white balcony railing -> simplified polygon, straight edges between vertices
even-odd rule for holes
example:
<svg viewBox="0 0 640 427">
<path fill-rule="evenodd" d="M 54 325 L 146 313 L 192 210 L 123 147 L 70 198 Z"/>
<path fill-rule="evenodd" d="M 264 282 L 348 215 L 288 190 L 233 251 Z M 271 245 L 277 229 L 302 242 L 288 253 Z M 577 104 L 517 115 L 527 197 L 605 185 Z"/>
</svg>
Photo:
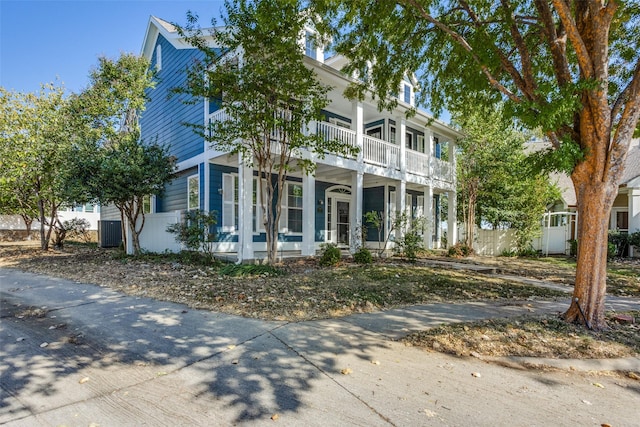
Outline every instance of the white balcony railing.
<svg viewBox="0 0 640 427">
<path fill-rule="evenodd" d="M 407 172 L 419 175 L 428 176 L 447 182 L 454 182 L 454 172 L 452 164 L 420 152 L 407 149 L 405 153 L 405 167 Z M 367 163 L 400 171 L 400 157 L 401 153 L 400 146 L 371 136 L 363 135 L 362 158 Z M 338 140 L 354 148 L 358 146 L 355 131 L 326 122 L 318 122 L 310 127 L 310 131 L 321 135 L 325 141 Z M 225 110 L 221 109 L 209 115 L 208 119 L 209 123 L 216 121 L 229 120 Z M 280 152 L 279 144 L 272 143 L 272 151 L 275 155 Z M 272 135 L 272 141 L 277 140 L 278 135 L 276 131 Z"/>
<path fill-rule="evenodd" d="M 453 165 L 450 163 L 437 158 L 431 157 L 431 166 L 432 176 L 437 179 L 448 182 L 454 182 L 454 172 Z"/>
<path fill-rule="evenodd" d="M 365 135 L 363 138 L 363 157 L 365 162 L 391 168 L 398 170 L 400 169 L 400 146 L 386 142 L 382 140 Z"/>
<path fill-rule="evenodd" d="M 411 173 L 423 175 L 429 175 L 430 170 L 429 167 L 429 156 L 423 153 L 411 150 L 407 150 L 405 155 L 406 159 L 406 170 Z"/>
<path fill-rule="evenodd" d="M 317 134 L 321 135 L 325 141 L 337 140 L 347 144 L 351 147 L 355 148 L 357 147 L 356 138 L 356 133 L 349 129 L 343 127 L 337 126 L 328 122 L 316 122 L 316 130 Z"/>
</svg>

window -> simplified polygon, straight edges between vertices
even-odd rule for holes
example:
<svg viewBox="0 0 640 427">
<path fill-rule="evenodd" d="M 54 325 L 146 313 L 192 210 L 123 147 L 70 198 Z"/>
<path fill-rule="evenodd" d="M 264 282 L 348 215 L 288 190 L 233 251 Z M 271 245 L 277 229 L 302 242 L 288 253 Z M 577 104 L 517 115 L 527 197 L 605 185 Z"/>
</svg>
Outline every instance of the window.
<svg viewBox="0 0 640 427">
<path fill-rule="evenodd" d="M 199 200 L 199 175 L 193 175 L 188 177 L 187 182 L 187 190 L 188 194 L 187 205 L 187 210 L 199 209 L 200 205 Z"/>
<path fill-rule="evenodd" d="M 406 214 L 408 218 L 413 218 L 413 198 L 412 194 L 405 194 L 405 214 Z"/>
<path fill-rule="evenodd" d="M 316 54 L 316 48 L 314 39 L 314 35 L 310 31 L 306 31 L 305 36 L 305 52 L 306 56 L 308 56 L 314 59 L 317 59 Z"/>
<path fill-rule="evenodd" d="M 296 233 L 302 233 L 303 217 L 303 197 L 302 186 L 299 184 L 287 183 L 287 228 L 289 232 Z"/>
<path fill-rule="evenodd" d="M 262 178 L 262 190 L 259 185 L 260 182 L 256 176 L 253 179 L 252 210 L 253 220 L 253 232 L 258 232 L 265 231 L 265 227 L 263 221 L 263 213 L 260 201 L 260 193 L 263 189 L 266 193 L 266 181 Z"/>
<path fill-rule="evenodd" d="M 404 86 L 404 102 L 410 104 L 411 104 L 411 86 L 410 86 L 406 84 Z"/>
<path fill-rule="evenodd" d="M 377 126 L 366 130 L 366 134 L 371 137 L 379 139 L 383 139 L 382 130 L 382 126 Z"/>
<path fill-rule="evenodd" d="M 413 134 L 409 132 L 408 131 L 405 135 L 405 142 L 406 148 L 413 149 L 415 149 L 413 138 Z"/>
<path fill-rule="evenodd" d="M 162 51 L 161 46 L 159 43 L 156 47 L 156 63 L 155 65 L 156 71 L 161 71 L 162 67 Z"/>
<path fill-rule="evenodd" d="M 396 130 L 395 126 L 390 126 L 389 130 L 390 134 L 390 138 L 389 142 L 393 143 L 394 145 L 396 142 Z"/>
<path fill-rule="evenodd" d="M 152 199 L 150 195 L 147 195 L 143 197 L 142 203 L 143 207 L 142 206 L 143 212 L 144 214 L 148 214 L 152 213 L 152 205 L 151 201 Z"/>
<path fill-rule="evenodd" d="M 425 151 L 425 139 L 424 135 L 418 135 L 417 138 L 417 151 L 424 153 Z"/>
<path fill-rule="evenodd" d="M 441 148 L 438 137 L 434 137 L 433 139 L 434 149 L 434 154 L 436 158 L 441 158 Z"/>
<path fill-rule="evenodd" d="M 223 195 L 222 230 L 224 232 L 235 232 L 238 228 L 238 177 L 234 174 L 223 174 L 223 189 L 222 187 Z"/>
</svg>

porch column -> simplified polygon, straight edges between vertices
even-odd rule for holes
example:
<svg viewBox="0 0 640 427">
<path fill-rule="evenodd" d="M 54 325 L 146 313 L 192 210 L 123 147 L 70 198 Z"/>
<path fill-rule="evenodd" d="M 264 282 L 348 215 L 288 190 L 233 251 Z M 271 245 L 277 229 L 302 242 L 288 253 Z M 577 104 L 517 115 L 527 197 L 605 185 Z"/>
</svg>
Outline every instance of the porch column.
<svg viewBox="0 0 640 427">
<path fill-rule="evenodd" d="M 433 233 L 433 220 L 434 216 L 432 211 L 433 207 L 433 186 L 425 186 L 423 193 L 423 213 L 425 220 L 425 228 L 423 237 L 424 239 L 423 243 L 426 249 L 433 249 L 433 241 L 432 237 Z"/>
<path fill-rule="evenodd" d="M 628 193 L 628 223 L 629 221 L 628 230 L 629 234 L 636 232 L 640 232 L 640 188 L 629 188 Z M 640 255 L 638 250 L 634 250 L 634 246 L 630 246 L 630 256 L 632 257 Z"/>
<path fill-rule="evenodd" d="M 400 180 L 396 186 L 396 218 L 398 218 L 405 213 L 405 201 L 406 185 L 406 181 Z M 400 227 L 396 229 L 395 234 L 396 240 L 401 239 L 405 231 L 404 227 Z"/>
<path fill-rule="evenodd" d="M 245 164 L 242 155 L 239 154 L 238 174 L 238 262 L 254 259 L 253 242 L 253 169 Z"/>
<path fill-rule="evenodd" d="M 406 119 L 404 115 L 396 119 L 396 132 L 398 132 L 400 147 L 400 170 L 403 174 L 406 170 Z M 404 195 L 403 198 L 404 201 Z"/>
<path fill-rule="evenodd" d="M 433 133 L 430 128 L 426 128 L 424 129 L 425 133 L 425 154 L 426 154 L 430 157 L 432 157 L 434 153 L 433 152 Z"/>
<path fill-rule="evenodd" d="M 303 207 L 302 218 L 303 222 L 302 227 L 303 235 L 302 240 L 301 254 L 304 256 L 311 256 L 315 255 L 315 214 L 316 210 L 315 189 L 315 176 L 304 174 L 302 178 L 303 194 Z"/>
<path fill-rule="evenodd" d="M 456 196 L 456 191 L 448 191 L 448 206 L 447 243 L 448 247 L 454 246 L 457 242 L 457 217 L 456 219 L 457 209 L 456 205 L 457 201 Z"/>
<path fill-rule="evenodd" d="M 355 143 L 359 150 L 357 156 L 357 160 L 360 165 L 363 161 L 363 154 L 364 149 L 363 145 L 364 125 L 364 115 L 363 106 L 362 102 L 354 101 L 352 104 L 352 119 L 353 129 L 351 129 L 355 131 Z"/>
<path fill-rule="evenodd" d="M 207 158 L 204 163 L 204 191 L 203 200 L 204 202 L 203 207 L 205 212 L 209 212 L 211 208 L 210 197 L 210 164 Z"/>
<path fill-rule="evenodd" d="M 363 186 L 363 171 L 354 171 L 352 174 L 351 192 L 350 215 L 350 236 L 349 240 L 350 244 L 350 252 L 355 253 L 357 249 L 363 245 L 361 232 L 362 224 Z"/>
</svg>

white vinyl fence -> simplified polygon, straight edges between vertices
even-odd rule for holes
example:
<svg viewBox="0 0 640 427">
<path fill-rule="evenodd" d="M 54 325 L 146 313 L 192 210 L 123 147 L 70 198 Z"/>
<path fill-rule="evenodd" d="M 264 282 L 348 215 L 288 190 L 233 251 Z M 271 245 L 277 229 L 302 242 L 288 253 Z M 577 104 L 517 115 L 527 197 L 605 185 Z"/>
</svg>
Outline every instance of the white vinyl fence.
<svg viewBox="0 0 640 427">
<path fill-rule="evenodd" d="M 173 211 L 175 212 L 146 214 L 144 226 L 140 236 L 140 243 L 141 249 L 145 251 L 161 253 L 166 251 L 169 252 L 180 252 L 181 246 L 175 239 L 175 234 L 168 233 L 166 230 L 169 225 L 177 223 L 181 221 L 181 211 Z M 129 229 L 127 228 L 127 254 L 133 254 L 133 247 Z"/>
<path fill-rule="evenodd" d="M 556 254 L 569 254 L 570 246 L 569 240 L 576 235 L 576 213 L 568 212 L 545 213 L 543 220 L 542 235 L 532 241 L 533 248 L 545 255 Z M 515 236 L 515 230 L 507 229 L 490 230 L 480 229 L 476 229 L 475 234 L 473 248 L 476 254 L 481 255 L 494 256 L 498 256 L 505 252 L 516 251 Z M 462 224 L 459 230 L 460 241 L 464 241 L 465 235 L 465 229 Z"/>
</svg>

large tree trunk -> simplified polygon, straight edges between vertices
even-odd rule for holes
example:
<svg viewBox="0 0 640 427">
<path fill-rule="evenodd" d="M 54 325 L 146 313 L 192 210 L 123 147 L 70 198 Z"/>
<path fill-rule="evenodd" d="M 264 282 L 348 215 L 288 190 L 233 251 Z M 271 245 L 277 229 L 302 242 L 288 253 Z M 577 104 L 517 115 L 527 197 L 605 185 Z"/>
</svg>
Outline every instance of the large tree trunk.
<svg viewBox="0 0 640 427">
<path fill-rule="evenodd" d="M 609 220 L 612 203 L 617 191 L 616 183 L 588 182 L 575 181 L 574 177 L 578 203 L 578 246 L 576 276 L 572 302 L 569 309 L 564 315 L 567 321 L 581 323 L 591 328 L 599 330 L 606 327 L 604 308 L 606 289 L 608 235 Z"/>
</svg>

